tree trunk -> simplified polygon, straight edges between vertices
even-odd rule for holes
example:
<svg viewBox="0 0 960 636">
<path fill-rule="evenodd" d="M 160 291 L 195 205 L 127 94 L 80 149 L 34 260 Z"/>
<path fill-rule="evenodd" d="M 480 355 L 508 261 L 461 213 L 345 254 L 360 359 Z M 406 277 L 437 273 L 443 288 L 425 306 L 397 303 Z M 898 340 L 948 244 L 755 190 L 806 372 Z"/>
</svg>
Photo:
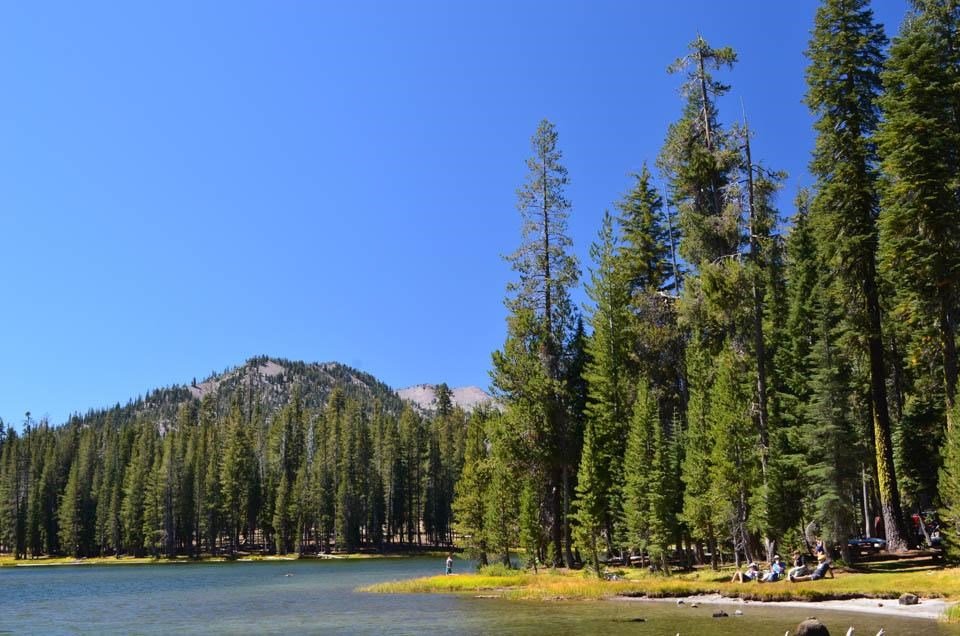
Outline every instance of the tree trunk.
<svg viewBox="0 0 960 636">
<path fill-rule="evenodd" d="M 758 408 L 757 423 L 760 445 L 760 458 L 764 485 L 767 485 L 769 444 L 768 409 L 765 344 L 763 334 L 764 290 L 761 274 L 763 266 L 757 232 L 757 217 L 755 210 L 754 187 L 752 169 L 752 163 L 749 139 L 749 129 L 744 128 L 745 148 L 748 189 L 748 198 L 750 226 L 750 257 L 756 269 L 753 276 L 753 333 L 756 363 Z"/>
<path fill-rule="evenodd" d="M 890 421 L 885 383 L 886 379 L 882 338 L 881 314 L 873 264 L 869 264 L 867 270 L 864 283 L 864 292 L 869 323 L 869 336 L 868 341 L 870 364 L 870 375 L 874 439 L 878 479 L 877 483 L 881 501 L 881 507 L 886 532 L 887 550 L 891 552 L 902 552 L 908 549 L 900 502 L 894 463 Z"/>
<path fill-rule="evenodd" d="M 943 360 L 944 386 L 947 418 L 948 426 L 952 425 L 954 417 L 953 411 L 955 405 L 958 376 L 958 368 L 956 342 L 956 329 L 952 315 L 951 307 L 946 298 L 941 300 L 939 327 Z"/>
<path fill-rule="evenodd" d="M 562 496 L 563 518 L 562 522 L 563 534 L 564 560 L 567 568 L 572 568 L 575 562 L 573 557 L 571 544 L 572 542 L 569 517 L 570 513 L 570 504 L 571 494 L 569 466 L 564 465 L 562 469 Z M 596 547 L 594 544 L 594 552 L 596 552 Z"/>
<path fill-rule="evenodd" d="M 562 513 L 562 496 L 559 475 L 554 471 L 553 479 L 551 481 L 550 503 L 551 515 L 551 539 L 553 546 L 553 567 L 560 567 L 564 565 L 563 560 L 564 548 L 563 544 Z"/>
</svg>

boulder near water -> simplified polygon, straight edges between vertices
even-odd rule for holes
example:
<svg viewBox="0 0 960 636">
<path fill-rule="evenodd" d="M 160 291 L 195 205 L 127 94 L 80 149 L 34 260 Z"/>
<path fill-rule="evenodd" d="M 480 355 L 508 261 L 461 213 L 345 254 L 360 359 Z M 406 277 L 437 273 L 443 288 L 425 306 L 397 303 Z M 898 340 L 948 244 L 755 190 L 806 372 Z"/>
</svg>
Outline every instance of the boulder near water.
<svg viewBox="0 0 960 636">
<path fill-rule="evenodd" d="M 919 599 L 917 595 L 909 593 L 905 593 L 900 596 L 898 601 L 900 605 L 916 605 L 919 603 Z"/>
</svg>

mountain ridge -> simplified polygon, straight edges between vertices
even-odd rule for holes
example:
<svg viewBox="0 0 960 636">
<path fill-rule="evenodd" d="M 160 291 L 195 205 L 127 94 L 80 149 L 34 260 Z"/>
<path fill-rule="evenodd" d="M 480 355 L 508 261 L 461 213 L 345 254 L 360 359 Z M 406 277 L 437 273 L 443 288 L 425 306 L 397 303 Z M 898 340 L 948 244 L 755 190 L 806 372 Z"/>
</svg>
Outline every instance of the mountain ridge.
<svg viewBox="0 0 960 636">
<path fill-rule="evenodd" d="M 173 384 L 148 391 L 145 395 L 105 408 L 88 410 L 85 414 L 76 413 L 69 418 L 68 423 L 93 424 L 111 421 L 115 424 L 140 418 L 152 419 L 162 430 L 172 426 L 182 405 L 196 405 L 205 397 L 213 400 L 217 414 L 225 414 L 235 399 L 253 396 L 246 404 L 260 406 L 268 418 L 288 403 L 298 386 L 305 408 L 319 409 L 325 406 L 328 397 L 335 388 L 339 388 L 349 397 L 357 398 L 371 412 L 376 404 L 388 413 L 399 414 L 404 403 L 394 390 L 371 374 L 337 362 L 310 363 L 266 356 L 256 356 L 239 365 L 211 375 L 199 382 L 194 380 L 187 384 Z"/>
<path fill-rule="evenodd" d="M 498 408 L 498 403 L 494 397 L 481 388 L 474 385 L 451 388 L 451 400 L 454 406 L 458 406 L 465 411 L 469 412 L 482 405 L 488 405 Z M 411 402 L 424 412 L 433 412 L 436 398 L 436 390 L 439 385 L 427 383 L 414 385 L 396 390 L 397 394 L 403 399 Z"/>
<path fill-rule="evenodd" d="M 85 414 L 75 413 L 68 419 L 68 423 L 93 424 L 111 421 L 115 425 L 126 421 L 144 418 L 154 420 L 161 429 L 172 427 L 182 404 L 197 404 L 207 396 L 213 400 L 218 414 L 225 414 L 235 399 L 253 395 L 250 404 L 259 404 L 268 418 L 288 403 L 292 397 L 294 389 L 298 387 L 305 407 L 318 410 L 324 406 L 329 395 L 336 387 L 358 400 L 371 412 L 376 404 L 388 413 L 400 414 L 406 401 L 422 414 L 428 414 L 434 410 L 436 384 L 423 383 L 395 390 L 371 374 L 338 362 L 306 362 L 262 355 L 250 358 L 240 365 L 212 373 L 201 381 L 193 380 L 187 384 L 173 384 L 149 390 L 146 394 L 111 407 L 88 410 Z M 477 386 L 465 386 L 452 389 L 452 403 L 469 412 L 484 404 L 497 405 L 495 398 Z"/>
</svg>

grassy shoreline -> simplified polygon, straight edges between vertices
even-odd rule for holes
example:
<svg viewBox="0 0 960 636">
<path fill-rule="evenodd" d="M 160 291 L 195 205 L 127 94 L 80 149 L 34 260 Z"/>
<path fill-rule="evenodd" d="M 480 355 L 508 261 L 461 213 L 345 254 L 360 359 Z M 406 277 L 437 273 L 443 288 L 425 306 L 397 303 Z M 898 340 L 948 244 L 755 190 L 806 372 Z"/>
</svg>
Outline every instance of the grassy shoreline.
<svg viewBox="0 0 960 636">
<path fill-rule="evenodd" d="M 439 558 L 446 555 L 446 552 L 427 553 L 414 554 L 400 553 L 366 553 L 330 554 L 300 556 L 296 555 L 239 555 L 235 557 L 205 555 L 198 558 L 183 556 L 168 558 L 122 556 L 118 557 L 113 556 L 81 558 L 65 557 L 41 557 L 16 560 L 11 555 L 0 555 L 0 568 L 21 567 L 41 567 L 103 565 L 172 565 L 194 563 L 217 563 L 291 561 L 358 560 L 396 558 L 429 557 Z"/>
<path fill-rule="evenodd" d="M 716 572 L 708 570 L 679 574 L 667 577 L 638 570 L 620 570 L 616 580 L 602 580 L 579 571 L 546 570 L 538 574 L 530 572 L 509 572 L 500 576 L 485 574 L 460 574 L 452 576 L 436 576 L 382 583 L 362 588 L 362 592 L 383 593 L 461 593 L 524 600 L 595 600 L 622 597 L 667 598 L 714 595 L 749 601 L 774 602 L 814 602 L 857 599 L 897 599 L 902 593 L 911 593 L 923 598 L 941 599 L 949 603 L 960 601 L 960 569 L 904 564 L 895 568 L 882 567 L 875 570 L 848 571 L 837 568 L 836 578 L 810 582 L 742 583 L 729 583 L 732 570 Z M 948 610 L 947 617 L 960 619 L 956 604 Z"/>
</svg>

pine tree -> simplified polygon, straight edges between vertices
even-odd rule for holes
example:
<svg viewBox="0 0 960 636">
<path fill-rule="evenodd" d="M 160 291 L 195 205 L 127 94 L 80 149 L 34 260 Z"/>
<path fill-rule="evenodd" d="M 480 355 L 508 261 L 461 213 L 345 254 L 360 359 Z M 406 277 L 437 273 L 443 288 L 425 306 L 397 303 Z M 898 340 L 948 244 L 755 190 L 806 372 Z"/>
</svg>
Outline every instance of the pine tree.
<svg viewBox="0 0 960 636">
<path fill-rule="evenodd" d="M 500 427 L 507 424 L 507 418 L 503 417 L 493 422 L 492 431 L 492 452 L 488 458 L 490 479 L 484 503 L 484 528 L 489 550 L 499 555 L 500 563 L 509 568 L 512 567 L 511 550 L 520 544 L 520 477 L 508 452 L 508 446 L 498 442 L 497 438 L 501 434 Z M 560 556 L 553 554 L 553 562 L 558 562 Z"/>
<path fill-rule="evenodd" d="M 594 332 L 587 344 L 590 360 L 584 372 L 589 387 L 586 408 L 587 422 L 578 477 L 577 496 L 577 518 L 582 538 L 595 554 L 598 534 L 605 534 L 605 546 L 608 551 L 612 549 L 614 523 L 620 516 L 620 492 L 623 476 L 623 448 L 629 411 L 631 379 L 627 373 L 628 359 L 631 351 L 629 302 L 630 278 L 618 266 L 616 241 L 612 217 L 605 213 L 597 244 L 591 245 L 591 256 L 597 267 L 591 271 L 591 284 L 587 286 L 587 293 L 595 305 L 588 319 Z"/>
<path fill-rule="evenodd" d="M 714 522 L 718 515 L 717 509 L 720 503 L 714 499 L 714 492 L 711 488 L 712 452 L 713 441 L 710 434 L 709 416 L 711 411 L 710 395 L 708 389 L 712 381 L 711 362 L 707 352 L 698 347 L 690 347 L 687 351 L 686 366 L 690 380 L 687 425 L 683 438 L 684 456 L 681 463 L 681 481 L 683 485 L 683 494 L 681 519 L 694 540 L 706 543 L 711 555 L 711 564 L 714 569 L 719 568 L 719 554 L 716 546 L 721 530 Z M 702 544 L 697 543 L 698 559 L 702 561 Z"/>
<path fill-rule="evenodd" d="M 927 323 L 937 324 L 938 346 L 942 360 L 943 388 L 948 416 L 953 410 L 957 386 L 956 324 L 960 285 L 960 167 L 960 5 L 951 1 L 934 0 L 917 2 L 917 9 L 905 19 L 899 36 L 894 40 L 883 76 L 884 94 L 879 101 L 885 115 L 876 136 L 884 170 L 880 219 L 880 264 L 900 296 L 899 314 L 917 327 Z"/>
<path fill-rule="evenodd" d="M 886 40 L 882 27 L 875 23 L 866 0 L 825 0 L 817 12 L 814 30 L 807 54 L 811 62 L 807 70 L 807 103 L 814 113 L 817 136 L 811 167 L 817 178 L 817 189 L 811 208 L 811 221 L 815 226 L 824 262 L 840 275 L 837 280 L 848 297 L 862 304 L 849 308 L 857 321 L 850 328 L 865 331 L 869 364 L 869 377 L 878 485 L 889 550 L 898 552 L 907 548 L 894 463 L 887 395 L 877 264 L 877 223 L 878 203 L 875 147 L 871 139 L 879 120 L 877 97 L 881 90 L 880 72 Z"/>
<path fill-rule="evenodd" d="M 735 560 L 739 567 L 739 554 L 744 553 L 749 560 L 755 560 L 749 530 L 758 530 L 754 500 L 762 482 L 760 455 L 754 451 L 757 443 L 750 421 L 750 392 L 744 379 L 750 377 L 745 358 L 726 348 L 716 360 L 716 379 L 710 389 L 711 408 L 708 419 L 713 444 L 711 449 L 710 480 L 711 499 L 720 503 L 714 510 L 714 526 L 727 528 L 733 542 Z"/>
<path fill-rule="evenodd" d="M 488 455 L 488 442 L 487 427 L 494 414 L 481 407 L 474 411 L 467 424 L 467 434 L 464 455 L 463 471 L 455 488 L 455 497 L 453 502 L 454 528 L 464 544 L 469 555 L 478 561 L 480 566 L 486 566 L 488 562 L 488 551 L 487 530 L 485 520 L 485 504 L 490 483 L 490 463 Z"/>
<path fill-rule="evenodd" d="M 493 385 L 507 407 L 507 420 L 514 430 L 506 437 L 513 457 L 543 467 L 548 479 L 545 489 L 550 495 L 550 534 L 554 547 L 554 558 L 572 566 L 572 555 L 565 515 L 572 492 L 572 476 L 579 459 L 571 459 L 566 450 L 575 442 L 570 435 L 573 429 L 568 420 L 564 348 L 571 340 L 576 317 L 569 293 L 578 280 L 577 265 L 566 230 L 570 206 L 564 191 L 569 179 L 557 143 L 557 133 L 553 124 L 544 119 L 532 139 L 533 155 L 528 161 L 529 177 L 517 194 L 519 211 L 523 220 L 521 246 L 509 259 L 520 279 L 508 286 L 508 333 L 503 349 L 493 353 Z"/>
<path fill-rule="evenodd" d="M 255 459 L 250 424 L 243 416 L 243 410 L 238 398 L 233 404 L 226 425 L 225 433 L 226 439 L 219 467 L 220 488 L 223 519 L 229 533 L 231 554 L 239 548 L 239 539 L 241 531 L 248 523 L 250 507 L 256 502 L 251 501 L 251 486 L 255 481 Z"/>
<path fill-rule="evenodd" d="M 534 475 L 527 475 L 523 480 L 520 494 L 519 529 L 519 538 L 520 546 L 526 553 L 527 566 L 532 568 L 534 572 L 538 572 L 538 562 L 541 561 L 545 544 L 542 529 L 541 514 L 543 505 L 540 486 L 542 479 Z"/>
<path fill-rule="evenodd" d="M 948 427 L 942 451 L 943 461 L 939 476 L 939 487 L 943 497 L 943 505 L 941 509 L 941 514 L 944 531 L 942 535 L 945 541 L 948 555 L 953 562 L 960 561 L 960 499 L 956 493 L 960 493 L 960 426 L 955 418 L 959 414 L 955 412 L 952 425 Z M 959 406 L 954 410 L 960 410 Z"/>
<path fill-rule="evenodd" d="M 144 515 L 146 502 L 145 498 L 147 486 L 153 464 L 156 432 L 149 423 L 141 423 L 140 428 L 130 461 L 125 470 L 121 516 L 126 551 L 131 552 L 136 556 L 142 556 L 147 543 L 144 534 Z"/>
<path fill-rule="evenodd" d="M 60 543 L 65 549 L 68 554 L 76 558 L 82 556 L 80 542 L 80 522 L 82 506 L 81 491 L 82 487 L 79 469 L 79 461 L 75 461 L 71 467 L 67 483 L 59 507 L 59 525 L 60 529 L 59 538 Z"/>
<path fill-rule="evenodd" d="M 809 191 L 801 191 L 796 202 L 797 211 L 792 220 L 791 228 L 786 240 L 786 260 L 785 273 L 786 283 L 782 333 L 779 346 L 774 352 L 774 367 L 778 376 L 773 399 L 778 405 L 777 411 L 779 422 L 771 442 L 774 459 L 774 477 L 779 483 L 780 499 L 768 502 L 768 513 L 780 523 L 780 531 L 786 533 L 792 528 L 799 528 L 805 513 L 806 495 L 810 491 L 807 466 L 809 439 L 805 436 L 808 408 L 812 393 L 813 360 L 811 356 L 818 319 L 815 291 L 819 283 L 820 271 L 815 241 L 809 221 Z"/>
<path fill-rule="evenodd" d="M 740 230 L 740 211 L 729 195 L 729 186 L 736 181 L 735 171 L 740 162 L 738 144 L 722 130 L 718 120 L 716 100 L 728 91 L 729 87 L 714 79 L 710 71 L 732 66 L 736 61 L 736 54 L 730 47 L 712 48 L 701 36 L 689 44 L 689 54 L 675 61 L 668 70 L 672 73 L 686 72 L 686 80 L 681 90 L 686 102 L 682 118 L 670 126 L 658 164 L 670 183 L 671 196 L 679 211 L 679 223 L 683 238 L 680 248 L 681 254 L 688 263 L 695 265 L 736 254 L 742 241 Z"/>
<path fill-rule="evenodd" d="M 660 427 L 660 420 L 656 401 L 646 381 L 641 380 L 638 385 L 628 432 L 624 461 L 625 481 L 623 488 L 623 517 L 627 544 L 637 555 L 652 554 L 653 539 L 650 524 L 664 520 L 654 520 L 650 514 L 652 505 L 651 497 L 662 493 L 655 493 L 660 484 L 652 473 L 656 439 L 654 431 Z"/>
<path fill-rule="evenodd" d="M 143 500 L 143 520 L 142 535 L 145 548 L 152 557 L 157 558 L 166 540 L 164 524 L 164 496 L 167 486 L 163 469 L 164 453 L 161 446 L 155 453 L 152 465 L 148 470 L 145 481 Z"/>
<path fill-rule="evenodd" d="M 816 321 L 808 365 L 813 371 L 809 381 L 810 393 L 804 415 L 806 424 L 801 428 L 807 450 L 806 471 L 813 516 L 821 531 L 822 539 L 829 545 L 841 545 L 846 549 L 846 539 L 854 529 L 855 502 L 851 499 L 857 488 L 857 468 L 860 464 L 856 435 L 852 419 L 850 393 L 851 371 L 840 344 L 843 329 L 840 306 L 834 297 L 835 288 L 828 279 L 822 278 L 814 290 Z"/>
</svg>

